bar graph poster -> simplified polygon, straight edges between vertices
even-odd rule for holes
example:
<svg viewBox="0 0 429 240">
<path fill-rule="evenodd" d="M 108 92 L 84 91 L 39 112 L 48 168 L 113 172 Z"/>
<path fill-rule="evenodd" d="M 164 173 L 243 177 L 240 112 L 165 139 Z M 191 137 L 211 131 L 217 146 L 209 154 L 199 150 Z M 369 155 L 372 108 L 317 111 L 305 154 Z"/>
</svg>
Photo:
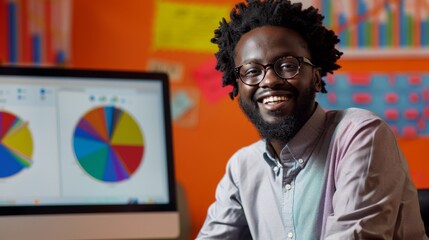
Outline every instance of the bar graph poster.
<svg viewBox="0 0 429 240">
<path fill-rule="evenodd" d="M 49 65 L 55 64 L 67 64 L 70 58 L 71 6 L 70 0 L 0 0 L 0 64 L 14 65 L 21 64 Z"/>
<path fill-rule="evenodd" d="M 320 0 L 303 0 L 305 6 L 312 5 L 320 9 L 321 13 L 325 16 L 324 23 L 327 27 L 335 31 L 339 36 L 341 41 L 338 47 L 349 56 L 379 56 L 388 55 L 427 56 L 429 53 L 429 0 Z"/>
</svg>

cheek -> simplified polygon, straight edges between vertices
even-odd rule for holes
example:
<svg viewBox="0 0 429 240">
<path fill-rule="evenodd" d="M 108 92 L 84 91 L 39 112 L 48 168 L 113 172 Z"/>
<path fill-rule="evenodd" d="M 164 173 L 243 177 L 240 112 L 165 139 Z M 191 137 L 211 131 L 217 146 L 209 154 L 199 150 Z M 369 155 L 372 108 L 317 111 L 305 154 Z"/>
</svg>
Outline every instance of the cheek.
<svg viewBox="0 0 429 240">
<path fill-rule="evenodd" d="M 244 84 L 240 82 L 238 84 L 238 91 L 240 95 L 247 97 L 252 96 L 256 90 L 256 87 L 252 87 Z"/>
<path fill-rule="evenodd" d="M 301 77 L 299 82 L 297 82 L 294 86 L 299 89 L 312 89 L 317 92 L 320 92 L 321 90 L 321 79 L 318 73 L 318 71 L 306 71 Z"/>
</svg>

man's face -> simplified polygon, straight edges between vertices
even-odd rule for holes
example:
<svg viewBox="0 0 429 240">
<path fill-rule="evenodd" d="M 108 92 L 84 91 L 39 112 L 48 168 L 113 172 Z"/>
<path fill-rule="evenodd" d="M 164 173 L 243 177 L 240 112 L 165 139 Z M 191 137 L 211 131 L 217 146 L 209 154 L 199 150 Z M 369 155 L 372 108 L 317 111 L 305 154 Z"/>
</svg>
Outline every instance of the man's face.
<svg viewBox="0 0 429 240">
<path fill-rule="evenodd" d="M 237 78 L 239 89 L 239 105 L 247 116 L 258 129 L 262 137 L 271 140 L 277 140 L 285 142 L 290 140 L 308 119 L 311 115 L 315 108 L 315 93 L 321 90 L 321 80 L 317 68 L 305 63 L 301 63 L 299 74 L 291 79 L 285 80 L 277 76 L 272 67 L 268 68 L 264 79 L 257 85 L 253 86 L 249 86 L 245 84 Z M 234 60 L 237 67 L 251 62 L 255 62 L 264 65 L 274 63 L 277 59 L 287 56 L 305 57 L 311 59 L 306 43 L 299 34 L 292 30 L 281 27 L 271 26 L 263 26 L 252 30 L 242 36 L 236 46 Z"/>
</svg>

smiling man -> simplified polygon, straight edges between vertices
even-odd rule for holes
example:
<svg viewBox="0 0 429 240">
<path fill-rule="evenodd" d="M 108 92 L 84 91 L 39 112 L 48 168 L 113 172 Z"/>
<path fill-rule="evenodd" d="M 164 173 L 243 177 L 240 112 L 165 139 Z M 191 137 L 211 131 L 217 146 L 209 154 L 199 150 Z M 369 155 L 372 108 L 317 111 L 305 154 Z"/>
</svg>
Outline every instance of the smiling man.
<svg viewBox="0 0 429 240">
<path fill-rule="evenodd" d="M 216 68 L 223 72 L 223 85 L 233 85 L 232 98 L 237 97 L 242 110 L 259 131 L 261 140 L 236 152 L 229 161 L 225 175 L 219 183 L 216 193 L 216 201 L 210 206 L 206 220 L 197 239 L 336 239 L 426 239 L 420 214 L 417 193 L 410 177 L 406 162 L 398 146 L 394 135 L 386 123 L 372 113 L 363 109 L 325 110 L 316 102 L 316 92 L 327 93 L 322 77 L 340 68 L 336 61 L 343 55 L 334 47 L 339 41 L 337 35 L 322 25 L 323 16 L 313 7 L 303 9 L 301 3 L 292 3 L 286 0 L 251 0 L 238 5 L 232 10 L 230 23 L 223 19 L 212 40 L 219 48 Z"/>
</svg>

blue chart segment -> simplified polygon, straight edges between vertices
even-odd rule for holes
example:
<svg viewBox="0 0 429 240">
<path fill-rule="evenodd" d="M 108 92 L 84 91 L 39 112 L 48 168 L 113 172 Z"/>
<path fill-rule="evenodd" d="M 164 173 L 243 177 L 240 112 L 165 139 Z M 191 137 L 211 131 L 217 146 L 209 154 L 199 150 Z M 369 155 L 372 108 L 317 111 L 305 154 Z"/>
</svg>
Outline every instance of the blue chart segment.
<svg viewBox="0 0 429 240">
<path fill-rule="evenodd" d="M 32 164 L 33 142 L 31 134 L 27 123 L 20 118 L 9 112 L 0 111 L 0 178 L 4 178 L 12 176 L 18 173 L 25 168 L 29 168 Z"/>
<path fill-rule="evenodd" d="M 142 163 L 144 150 L 144 141 L 142 132 L 136 121 L 130 114 L 119 108 L 110 106 L 98 107 L 91 110 L 82 116 L 75 128 L 73 139 L 74 152 L 79 163 L 85 172 L 97 179 L 106 182 L 117 182 L 129 179 Z"/>
<path fill-rule="evenodd" d="M 377 74 L 362 73 L 358 74 L 341 74 L 331 75 L 326 79 L 328 94 L 319 94 L 317 99 L 321 106 L 327 109 L 343 109 L 351 107 L 357 107 L 367 109 L 374 112 L 385 120 L 396 134 L 401 137 L 429 137 L 429 74 L 415 73 L 391 74 Z"/>
</svg>

